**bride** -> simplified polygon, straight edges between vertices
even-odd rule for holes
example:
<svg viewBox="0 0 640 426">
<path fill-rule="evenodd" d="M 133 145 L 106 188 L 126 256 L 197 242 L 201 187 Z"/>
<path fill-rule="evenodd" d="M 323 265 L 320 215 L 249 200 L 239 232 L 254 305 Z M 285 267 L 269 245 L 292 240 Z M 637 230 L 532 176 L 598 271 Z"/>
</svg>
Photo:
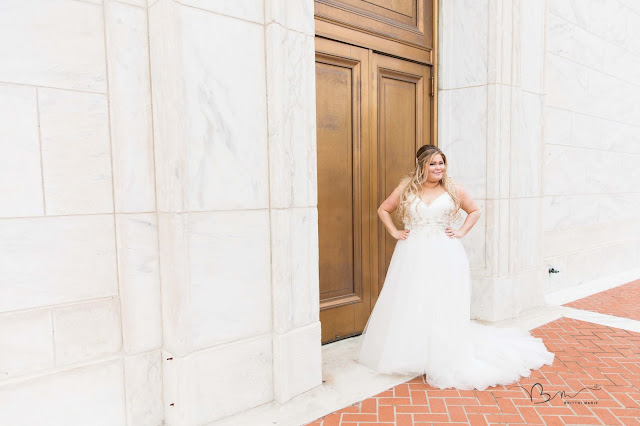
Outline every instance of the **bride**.
<svg viewBox="0 0 640 426">
<path fill-rule="evenodd" d="M 428 384 L 439 388 L 476 389 L 481 390 L 491 386 L 512 384 L 522 377 L 528 377 L 531 370 L 553 362 L 554 354 L 547 351 L 541 339 L 535 338 L 528 332 L 513 328 L 498 328 L 479 324 L 470 321 L 470 276 L 468 259 L 459 238 L 464 237 L 477 221 L 480 215 L 479 207 L 462 186 L 452 183 L 446 172 L 447 160 L 442 151 L 434 145 L 424 145 L 416 153 L 416 169 L 404 179 L 378 209 L 378 213 L 387 230 L 397 241 L 381 292 L 362 335 L 358 361 L 381 373 L 425 375 Z M 459 230 L 451 227 L 462 208 L 468 215 Z M 404 230 L 395 229 L 390 213 L 396 210 L 405 226 Z"/>
</svg>

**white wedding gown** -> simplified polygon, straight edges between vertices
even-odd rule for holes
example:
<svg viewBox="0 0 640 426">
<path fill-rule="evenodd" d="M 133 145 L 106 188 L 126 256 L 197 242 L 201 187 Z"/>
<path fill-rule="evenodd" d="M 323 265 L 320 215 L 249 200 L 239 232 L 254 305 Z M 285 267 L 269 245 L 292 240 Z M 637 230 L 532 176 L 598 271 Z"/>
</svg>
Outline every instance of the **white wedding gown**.
<svg viewBox="0 0 640 426">
<path fill-rule="evenodd" d="M 554 354 L 547 350 L 541 339 L 533 337 L 529 332 L 513 328 L 498 328 L 470 322 L 470 282 L 469 263 L 461 242 L 446 235 L 444 229 L 449 226 L 448 213 L 453 207 L 453 199 L 445 192 L 427 205 L 415 195 L 411 202 L 405 227 L 411 231 L 406 239 L 397 241 L 381 292 L 361 337 L 359 362 L 381 373 L 426 375 L 427 382 L 434 387 L 481 390 L 491 386 L 512 384 L 522 377 L 528 377 L 531 370 L 553 362 Z"/>
</svg>

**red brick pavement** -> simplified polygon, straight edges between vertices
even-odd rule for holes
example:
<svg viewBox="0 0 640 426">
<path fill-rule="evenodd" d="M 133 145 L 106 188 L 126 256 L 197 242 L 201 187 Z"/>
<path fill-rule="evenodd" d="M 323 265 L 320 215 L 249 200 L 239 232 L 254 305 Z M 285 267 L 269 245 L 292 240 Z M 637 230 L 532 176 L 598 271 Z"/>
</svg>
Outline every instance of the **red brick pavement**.
<svg viewBox="0 0 640 426">
<path fill-rule="evenodd" d="M 596 312 L 635 320 L 640 320 L 640 279 L 621 286 L 566 304 L 564 306 Z"/>
<path fill-rule="evenodd" d="M 443 424 L 474 425 L 516 425 L 527 424 L 550 425 L 640 425 L 640 338 L 640 334 L 567 318 L 562 318 L 531 331 L 537 337 L 541 337 L 548 349 L 556 354 L 554 364 L 532 372 L 531 377 L 523 379 L 513 386 L 500 386 L 481 391 L 469 391 L 450 389 L 440 390 L 425 383 L 423 377 L 416 378 L 321 418 L 309 424 L 326 426 L 339 425 L 438 425 Z M 543 386 L 542 393 L 537 387 L 531 388 L 537 383 Z"/>
</svg>

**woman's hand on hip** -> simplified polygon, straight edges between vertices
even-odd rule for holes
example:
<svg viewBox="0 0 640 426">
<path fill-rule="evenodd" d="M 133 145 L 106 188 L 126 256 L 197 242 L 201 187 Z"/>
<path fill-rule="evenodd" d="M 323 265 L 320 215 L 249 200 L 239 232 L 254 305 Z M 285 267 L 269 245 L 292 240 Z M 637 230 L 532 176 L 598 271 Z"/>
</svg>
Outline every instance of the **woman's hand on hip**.
<svg viewBox="0 0 640 426">
<path fill-rule="evenodd" d="M 392 235 L 394 238 L 398 240 L 402 239 L 402 240 L 406 239 L 409 234 L 410 230 L 396 230 Z"/>
<path fill-rule="evenodd" d="M 459 230 L 454 230 L 453 228 L 449 227 L 448 226 L 445 230 L 447 236 L 448 236 L 451 238 L 462 238 L 464 235 L 464 233 L 458 229 Z"/>
</svg>

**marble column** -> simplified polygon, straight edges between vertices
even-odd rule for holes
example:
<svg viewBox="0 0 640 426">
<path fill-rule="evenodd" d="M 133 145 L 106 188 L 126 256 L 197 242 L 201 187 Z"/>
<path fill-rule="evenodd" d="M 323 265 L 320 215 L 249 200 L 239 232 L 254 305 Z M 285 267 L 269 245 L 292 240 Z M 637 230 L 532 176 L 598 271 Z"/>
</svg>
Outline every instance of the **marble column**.
<svg viewBox="0 0 640 426">
<path fill-rule="evenodd" d="M 285 2 L 278 0 L 265 0 L 268 127 L 272 271 L 272 289 L 274 368 L 274 399 L 281 403 L 322 383 L 321 336 L 319 317 L 319 291 L 316 130 L 315 125 L 315 86 L 314 5 L 312 0 Z"/>
<path fill-rule="evenodd" d="M 545 2 L 533 0 L 492 0 L 472 1 L 440 1 L 440 42 L 439 113 L 441 118 L 439 137 L 440 146 L 450 156 L 452 176 L 465 186 L 481 206 L 484 214 L 476 226 L 463 241 L 470 258 L 472 270 L 472 318 L 495 321 L 516 316 L 526 310 L 543 303 L 543 291 L 547 274 L 542 257 L 542 133 Z"/>
<path fill-rule="evenodd" d="M 283 402 L 321 383 L 321 355 L 318 304 L 317 205 L 316 184 L 313 2 L 258 2 L 258 7 L 228 0 L 219 2 L 158 0 L 149 7 L 150 51 L 153 102 L 160 264 L 162 291 L 164 407 L 167 425 L 204 424 L 271 401 Z"/>
</svg>

